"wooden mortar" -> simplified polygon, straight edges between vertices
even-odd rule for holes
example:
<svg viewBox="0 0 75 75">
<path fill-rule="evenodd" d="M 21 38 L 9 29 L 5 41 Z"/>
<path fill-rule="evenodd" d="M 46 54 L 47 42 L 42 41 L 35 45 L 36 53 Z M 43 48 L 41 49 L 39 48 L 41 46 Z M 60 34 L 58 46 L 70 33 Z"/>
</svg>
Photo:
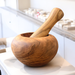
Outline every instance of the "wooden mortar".
<svg viewBox="0 0 75 75">
<path fill-rule="evenodd" d="M 51 13 L 49 17 L 45 22 L 38 30 L 33 33 L 24 33 L 17 36 L 16 36 L 12 42 L 11 46 L 12 50 L 12 51 L 18 60 L 22 62 L 24 64 L 28 66 L 36 67 L 40 66 L 44 66 L 45 65 L 53 59 L 57 52 L 58 48 L 58 43 L 56 39 L 53 35 L 48 34 L 51 29 L 57 21 L 58 21 L 63 17 L 63 13 L 61 9 L 58 8 L 54 8 Z"/>
</svg>

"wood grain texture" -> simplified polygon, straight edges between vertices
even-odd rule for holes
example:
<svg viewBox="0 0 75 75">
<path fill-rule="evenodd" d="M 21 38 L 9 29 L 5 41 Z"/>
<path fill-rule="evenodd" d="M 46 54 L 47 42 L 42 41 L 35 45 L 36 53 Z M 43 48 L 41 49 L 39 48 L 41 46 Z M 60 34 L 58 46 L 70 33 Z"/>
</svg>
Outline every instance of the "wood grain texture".
<svg viewBox="0 0 75 75">
<path fill-rule="evenodd" d="M 29 35 L 30 37 L 32 33 L 23 33 L 25 34 L 21 34 L 15 37 L 14 40 L 13 40 L 11 45 L 12 51 L 18 60 L 22 62 L 24 64 L 28 66 L 36 67 L 40 66 L 44 66 L 45 65 L 50 61 L 53 59 L 57 52 L 58 48 L 58 43 L 55 37 L 54 36 L 49 34 L 48 36 L 37 38 L 33 37 L 35 38 L 30 38 Z"/>
<path fill-rule="evenodd" d="M 30 36 L 31 37 L 40 37 L 47 36 L 47 35 L 52 28 L 55 24 L 57 22 L 64 16 L 64 14 L 62 10 L 58 8 L 54 8 L 51 12 L 48 18 L 43 24 L 44 25 L 40 25 L 42 26 L 34 32 L 35 33 Z"/>
<path fill-rule="evenodd" d="M 51 13 L 49 17 L 39 29 L 32 34 L 33 33 L 27 33 L 21 34 L 15 37 L 14 40 L 13 40 L 11 45 L 12 51 L 18 60 L 22 62 L 23 64 L 34 67 L 40 66 L 44 66 L 45 65 L 50 61 L 51 61 L 56 54 L 58 49 L 58 43 L 56 39 L 53 35 L 48 34 L 49 32 L 56 22 L 60 20 L 63 16 L 64 15 L 61 9 L 57 8 L 54 8 Z"/>
</svg>

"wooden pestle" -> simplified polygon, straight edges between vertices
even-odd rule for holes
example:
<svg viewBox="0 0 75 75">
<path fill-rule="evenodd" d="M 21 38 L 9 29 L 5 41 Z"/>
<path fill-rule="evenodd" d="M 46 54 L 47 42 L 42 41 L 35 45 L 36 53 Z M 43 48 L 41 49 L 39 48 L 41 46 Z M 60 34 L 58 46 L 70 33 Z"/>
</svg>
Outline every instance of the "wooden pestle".
<svg viewBox="0 0 75 75">
<path fill-rule="evenodd" d="M 54 8 L 51 12 L 47 20 L 43 23 L 41 27 L 34 32 L 30 37 L 40 37 L 47 36 L 49 32 L 55 24 L 55 23 L 61 19 L 64 15 L 64 14 L 62 10 L 58 8 Z"/>
</svg>

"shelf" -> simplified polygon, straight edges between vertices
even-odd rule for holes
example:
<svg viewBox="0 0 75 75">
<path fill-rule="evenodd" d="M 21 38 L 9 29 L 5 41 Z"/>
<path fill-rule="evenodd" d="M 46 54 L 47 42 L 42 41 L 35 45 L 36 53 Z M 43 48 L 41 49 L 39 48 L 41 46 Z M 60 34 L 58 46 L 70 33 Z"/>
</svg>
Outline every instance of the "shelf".
<svg viewBox="0 0 75 75">
<path fill-rule="evenodd" d="M 19 16 L 23 18 L 27 19 L 36 23 L 40 25 L 41 26 L 44 22 L 44 21 L 37 19 L 31 16 L 27 15 L 22 11 L 14 9 L 7 7 L 0 7 L 3 9 L 13 13 L 17 15 L 15 16 Z M 63 28 L 60 28 L 55 25 L 52 29 L 52 31 L 53 31 L 59 34 L 72 40 L 75 41 L 75 30 L 70 30 L 72 31 L 61 29 Z"/>
</svg>

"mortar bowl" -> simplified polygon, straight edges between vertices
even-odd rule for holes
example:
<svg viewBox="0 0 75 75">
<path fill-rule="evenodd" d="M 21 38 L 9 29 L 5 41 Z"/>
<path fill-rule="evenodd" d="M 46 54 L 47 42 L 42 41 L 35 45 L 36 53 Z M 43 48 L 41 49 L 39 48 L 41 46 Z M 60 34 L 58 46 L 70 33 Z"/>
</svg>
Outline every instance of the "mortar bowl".
<svg viewBox="0 0 75 75">
<path fill-rule="evenodd" d="M 58 44 L 57 40 L 53 35 L 49 34 L 47 36 L 43 37 L 39 37 L 35 38 L 37 37 L 31 38 L 30 37 L 33 33 L 34 32 L 30 33 L 32 32 L 28 33 L 24 33 L 19 35 L 14 38 L 11 44 L 11 48 L 13 53 L 18 60 L 24 64 L 28 66 L 37 67 L 46 65 L 48 63 L 53 59 L 57 52 L 58 48 Z"/>
</svg>

